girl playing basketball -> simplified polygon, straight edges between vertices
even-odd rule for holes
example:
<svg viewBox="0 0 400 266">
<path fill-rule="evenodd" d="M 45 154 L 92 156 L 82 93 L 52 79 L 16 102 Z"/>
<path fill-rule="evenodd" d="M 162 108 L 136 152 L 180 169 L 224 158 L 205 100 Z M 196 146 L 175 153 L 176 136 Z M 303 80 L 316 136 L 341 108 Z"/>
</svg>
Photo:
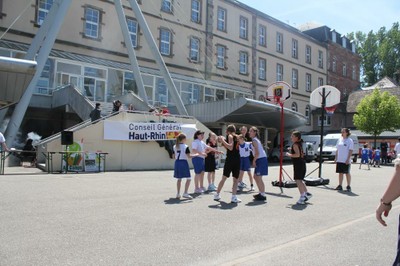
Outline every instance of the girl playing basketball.
<svg viewBox="0 0 400 266">
<path fill-rule="evenodd" d="M 176 143 L 173 148 L 174 152 L 174 157 L 175 161 L 174 168 L 174 176 L 177 180 L 177 194 L 175 198 L 180 199 L 181 195 L 180 194 L 181 184 L 182 178 L 186 178 L 184 193 L 182 196 L 187 199 L 192 199 L 192 196 L 188 194 L 188 189 L 190 185 L 191 179 L 190 171 L 189 166 L 187 159 L 193 157 L 198 156 L 198 154 L 190 154 L 189 148 L 186 144 L 186 135 L 182 133 L 177 136 Z"/>
<path fill-rule="evenodd" d="M 255 200 L 266 201 L 265 185 L 262 179 L 262 175 L 268 175 L 268 165 L 267 156 L 265 151 L 259 139 L 259 132 L 257 128 L 253 126 L 249 129 L 249 134 L 252 139 L 253 154 L 254 156 L 253 162 L 253 166 L 255 166 L 254 176 L 257 186 L 259 190 L 259 193 L 253 196 Z"/>
</svg>

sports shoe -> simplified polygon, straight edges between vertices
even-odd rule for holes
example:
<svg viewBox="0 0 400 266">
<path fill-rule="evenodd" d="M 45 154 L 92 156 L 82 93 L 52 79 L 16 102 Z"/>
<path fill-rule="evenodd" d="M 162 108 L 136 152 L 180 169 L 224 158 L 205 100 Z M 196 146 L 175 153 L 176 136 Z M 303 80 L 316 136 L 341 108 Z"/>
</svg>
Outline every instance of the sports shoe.
<svg viewBox="0 0 400 266">
<path fill-rule="evenodd" d="M 235 196 L 232 196 L 231 203 L 239 203 L 242 201 L 238 198 L 237 198 L 236 194 Z"/>
<path fill-rule="evenodd" d="M 344 190 L 343 189 L 341 185 L 338 185 L 335 189 L 335 190 L 340 191 Z"/>
<path fill-rule="evenodd" d="M 185 193 L 181 196 L 183 196 L 183 198 L 189 199 L 193 199 L 193 198 L 190 194 L 186 193 Z"/>
<path fill-rule="evenodd" d="M 305 200 L 305 202 L 311 199 L 313 195 L 311 193 L 307 192 L 306 193 L 304 202 Z"/>
<path fill-rule="evenodd" d="M 254 187 L 255 186 L 251 185 L 250 191 L 255 191 Z"/>
<path fill-rule="evenodd" d="M 219 194 L 217 192 L 214 196 L 214 201 L 220 201 L 221 198 Z"/>
<path fill-rule="evenodd" d="M 261 195 L 261 193 L 259 193 L 253 196 L 255 200 L 264 201 L 266 201 L 266 196 Z"/>
<path fill-rule="evenodd" d="M 243 182 L 239 182 L 238 185 L 239 188 L 245 188 L 248 186 Z"/>
<path fill-rule="evenodd" d="M 194 193 L 197 194 L 201 194 L 202 193 L 202 189 L 200 188 L 198 188 L 194 190 Z"/>
<path fill-rule="evenodd" d="M 347 192 L 351 192 L 351 187 L 349 186 L 347 186 L 346 189 Z"/>
<path fill-rule="evenodd" d="M 180 193 L 179 195 L 178 193 L 176 196 L 176 199 L 180 199 L 181 197 Z"/>
<path fill-rule="evenodd" d="M 207 190 L 210 191 L 215 191 L 216 189 L 214 185 L 212 184 L 209 185 Z"/>
<path fill-rule="evenodd" d="M 306 203 L 306 197 L 301 196 L 297 202 L 297 204 L 301 205 L 305 205 Z"/>
</svg>

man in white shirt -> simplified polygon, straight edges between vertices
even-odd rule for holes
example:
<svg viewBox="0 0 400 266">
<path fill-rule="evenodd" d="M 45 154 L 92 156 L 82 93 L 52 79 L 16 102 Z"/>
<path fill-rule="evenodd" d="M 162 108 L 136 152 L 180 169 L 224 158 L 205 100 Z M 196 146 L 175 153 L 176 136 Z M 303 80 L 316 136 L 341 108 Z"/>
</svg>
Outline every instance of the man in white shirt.
<svg viewBox="0 0 400 266">
<path fill-rule="evenodd" d="M 3 134 L 0 132 L 0 143 L 2 147 L 2 150 L 5 151 L 10 151 L 6 144 L 6 141 Z"/>
<path fill-rule="evenodd" d="M 400 154 L 400 138 L 398 138 L 398 141 L 395 146 L 394 150 L 396 154 L 396 159 Z"/>
<path fill-rule="evenodd" d="M 335 160 L 336 164 L 336 171 L 339 175 L 339 185 L 334 189 L 342 192 L 343 188 L 342 186 L 343 180 L 343 175 L 346 175 L 347 186 L 346 188 L 347 192 L 351 192 L 351 173 L 350 175 L 351 157 L 353 152 L 354 146 L 353 140 L 349 137 L 351 133 L 348 128 L 344 128 L 341 130 L 342 138 L 341 137 L 336 146 L 337 148 Z"/>
</svg>

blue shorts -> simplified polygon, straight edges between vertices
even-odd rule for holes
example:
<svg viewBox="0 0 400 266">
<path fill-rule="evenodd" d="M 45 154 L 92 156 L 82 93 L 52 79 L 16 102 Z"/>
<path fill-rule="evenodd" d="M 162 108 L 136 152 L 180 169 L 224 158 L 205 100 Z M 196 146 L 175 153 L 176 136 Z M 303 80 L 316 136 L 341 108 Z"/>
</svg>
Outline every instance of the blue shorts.
<svg viewBox="0 0 400 266">
<path fill-rule="evenodd" d="M 241 157 L 240 160 L 240 170 L 243 171 L 250 171 L 250 161 L 249 157 Z"/>
<path fill-rule="evenodd" d="M 255 175 L 259 176 L 268 175 L 268 161 L 266 157 L 263 157 L 256 160 L 256 166 L 254 172 Z"/>
<path fill-rule="evenodd" d="M 367 158 L 363 158 L 362 156 L 361 161 L 361 163 L 364 164 L 365 163 L 366 165 L 369 161 L 369 159 Z"/>
<path fill-rule="evenodd" d="M 179 179 L 184 178 L 191 178 L 190 172 L 189 165 L 187 160 L 177 160 L 175 161 L 174 170 L 174 177 Z"/>
<path fill-rule="evenodd" d="M 193 159 L 192 157 L 192 161 L 194 168 L 195 174 L 199 174 L 205 171 L 205 159 L 201 157 L 194 157 Z"/>
</svg>

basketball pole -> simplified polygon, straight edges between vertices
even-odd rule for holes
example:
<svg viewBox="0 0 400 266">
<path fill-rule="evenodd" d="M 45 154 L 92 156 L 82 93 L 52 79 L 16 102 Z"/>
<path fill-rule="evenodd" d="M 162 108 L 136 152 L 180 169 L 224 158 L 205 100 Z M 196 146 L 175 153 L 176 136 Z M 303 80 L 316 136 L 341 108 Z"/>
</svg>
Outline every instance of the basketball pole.
<svg viewBox="0 0 400 266">
<path fill-rule="evenodd" d="M 320 141 L 319 166 L 319 172 L 318 176 L 321 180 L 322 176 L 322 163 L 323 139 L 324 125 L 325 113 L 326 99 L 327 95 L 325 95 L 325 87 L 322 88 L 322 92 L 321 99 L 322 97 L 321 108 L 321 118 L 320 137 Z"/>
<path fill-rule="evenodd" d="M 283 192 L 283 188 L 282 190 L 283 184 L 283 151 L 284 133 L 284 107 L 283 109 L 284 102 L 279 101 L 279 104 L 281 108 L 281 116 L 280 135 L 280 164 L 279 181 L 279 185 L 281 192 L 282 194 Z"/>
</svg>

